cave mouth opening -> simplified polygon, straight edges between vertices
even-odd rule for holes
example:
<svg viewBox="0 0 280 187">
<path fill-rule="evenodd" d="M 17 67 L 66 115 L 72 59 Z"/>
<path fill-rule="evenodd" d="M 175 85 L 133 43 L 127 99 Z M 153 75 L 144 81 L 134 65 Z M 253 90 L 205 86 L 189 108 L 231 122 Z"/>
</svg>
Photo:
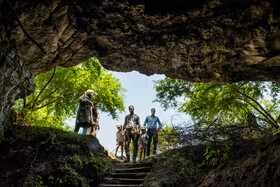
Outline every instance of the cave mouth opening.
<svg viewBox="0 0 280 187">
<path fill-rule="evenodd" d="M 104 67 L 109 70 L 129 72 L 134 70 L 147 75 L 163 74 L 169 77 L 196 82 L 209 82 L 268 81 L 279 81 L 279 39 L 278 28 L 279 22 L 276 1 L 271 0 L 261 1 L 244 1 L 241 8 L 236 9 L 236 1 L 185 1 L 177 0 L 169 5 L 170 1 L 117 1 L 100 1 L 96 2 L 80 1 L 73 2 L 65 1 L 54 1 L 50 2 L 28 1 L 24 3 L 10 0 L 1 2 L 1 23 L 0 27 L 1 37 L 0 54 L 1 64 L 0 68 L 1 72 L 0 87 L 1 92 L 0 101 L 0 127 L 3 128 L 2 123 L 8 111 L 16 99 L 25 97 L 33 92 L 35 88 L 35 75 L 42 73 L 59 66 L 68 67 L 73 66 L 93 56 L 98 56 Z M 186 10 L 174 12 L 179 6 Z"/>
<path fill-rule="evenodd" d="M 102 67 L 97 57 L 93 57 L 78 65 L 70 67 L 57 67 L 49 71 L 37 75 L 35 81 L 36 87 L 33 93 L 22 99 L 16 100 L 13 109 L 17 115 L 15 123 L 23 125 L 48 127 L 62 129 L 69 131 L 74 130 L 78 106 L 78 98 L 88 89 L 94 90 L 93 103 L 98 103 L 98 108 L 100 111 L 100 125 L 102 130 L 99 133 L 99 139 L 102 145 L 111 150 L 115 149 L 115 137 L 116 125 L 123 124 L 124 119 L 128 112 L 127 107 L 131 105 L 135 106 L 135 113 L 140 116 L 141 123 L 143 124 L 146 116 L 150 115 L 150 108 L 156 108 L 157 114 L 163 123 L 170 126 L 175 121 L 181 120 L 186 119 L 190 120 L 190 118 L 174 109 L 165 109 L 158 102 L 154 102 L 156 96 L 155 81 L 162 80 L 166 77 L 163 75 L 157 75 L 147 76 L 136 71 L 128 72 L 119 72 L 109 71 Z"/>
</svg>

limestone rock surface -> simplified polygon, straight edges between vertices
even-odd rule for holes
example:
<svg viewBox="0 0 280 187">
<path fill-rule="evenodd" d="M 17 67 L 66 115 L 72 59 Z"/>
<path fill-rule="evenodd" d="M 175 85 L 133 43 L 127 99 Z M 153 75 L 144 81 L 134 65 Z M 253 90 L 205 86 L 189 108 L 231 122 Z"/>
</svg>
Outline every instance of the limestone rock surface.
<svg viewBox="0 0 280 187">
<path fill-rule="evenodd" d="M 280 69 L 280 36 L 279 32 L 280 20 L 279 2 L 275 0 L 201 0 L 194 1 L 170 0 L 157 1 L 153 0 L 126 0 L 122 1 L 112 0 L 69 0 L 37 1 L 25 0 L 21 1 L 9 0 L 2 3 L 2 20 L 9 31 L 11 39 L 15 43 L 16 52 L 25 66 L 36 74 L 44 72 L 56 66 L 72 66 L 80 63 L 93 56 L 97 56 L 104 67 L 110 70 L 121 71 L 129 71 L 136 70 L 147 75 L 156 73 L 191 81 L 217 81 L 228 82 L 256 80 L 267 80 L 278 81 Z"/>
<path fill-rule="evenodd" d="M 0 138 L 1 136 L 1 132 L 3 129 L 3 121 L 5 120 L 6 116 L 15 100 L 21 98 L 25 97 L 34 91 L 35 87 L 34 80 L 35 82 L 35 77 L 33 73 L 23 65 L 22 61 L 18 57 L 10 43 L 9 39 L 7 38 L 5 29 L 0 23 L 0 57 L 1 61 L 0 66 L 0 120 Z"/>
</svg>

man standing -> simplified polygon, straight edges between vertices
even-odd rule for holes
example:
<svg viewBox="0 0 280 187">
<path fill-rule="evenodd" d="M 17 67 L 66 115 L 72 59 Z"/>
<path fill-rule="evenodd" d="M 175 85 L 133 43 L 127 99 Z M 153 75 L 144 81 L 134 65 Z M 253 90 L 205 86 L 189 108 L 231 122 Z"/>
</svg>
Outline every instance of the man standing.
<svg viewBox="0 0 280 187">
<path fill-rule="evenodd" d="M 136 163 L 136 160 L 138 148 L 138 140 L 140 132 L 139 133 L 140 125 L 140 119 L 138 115 L 134 114 L 134 106 L 130 105 L 129 108 L 129 110 L 130 114 L 126 115 L 124 123 L 123 128 L 125 135 L 125 146 L 126 158 L 125 162 L 129 162 L 130 160 L 130 151 L 129 146 L 132 138 L 133 144 L 133 162 Z"/>
<path fill-rule="evenodd" d="M 147 123 L 147 128 L 148 130 L 147 135 L 149 136 L 147 150 L 147 156 L 151 155 L 150 154 L 150 148 L 152 139 L 153 137 L 153 142 L 154 148 L 153 152 L 154 156 L 156 154 L 158 139 L 158 130 L 161 129 L 162 125 L 158 117 L 156 116 L 155 115 L 155 108 L 152 108 L 151 111 L 151 116 L 147 116 L 146 118 L 143 126 L 146 126 Z M 157 128 L 157 124 L 158 122 L 158 126 Z"/>
</svg>

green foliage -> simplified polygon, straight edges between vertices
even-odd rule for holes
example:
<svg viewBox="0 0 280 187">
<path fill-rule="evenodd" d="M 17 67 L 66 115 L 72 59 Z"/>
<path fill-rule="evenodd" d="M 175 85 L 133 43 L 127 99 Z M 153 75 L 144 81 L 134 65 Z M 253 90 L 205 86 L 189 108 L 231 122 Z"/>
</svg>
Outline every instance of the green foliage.
<svg viewBox="0 0 280 187">
<path fill-rule="evenodd" d="M 21 124 L 25 122 L 38 125 L 47 126 L 54 126 L 64 128 L 70 128 L 64 126 L 64 120 L 68 118 L 76 115 L 78 104 L 78 98 L 88 89 L 95 90 L 94 101 L 98 103 L 98 107 L 101 111 L 108 112 L 114 119 L 118 117 L 118 112 L 124 111 L 124 107 L 123 103 L 125 90 L 119 82 L 119 80 L 114 77 L 104 69 L 96 58 L 92 58 L 79 65 L 68 68 L 58 67 L 48 72 L 38 75 L 35 80 L 36 86 L 35 92 L 24 99 L 21 99 L 17 101 L 14 107 L 19 113 L 19 117 L 22 119 Z"/>
<path fill-rule="evenodd" d="M 157 180 L 159 186 L 197 186 L 193 181 L 198 181 L 200 175 L 207 170 L 214 168 L 225 160 L 229 158 L 233 151 L 238 152 L 241 146 L 246 143 L 255 142 L 257 138 L 267 137 L 278 130 L 280 120 L 278 108 L 279 108 L 279 100 L 278 95 L 280 91 L 279 84 L 266 82 L 242 82 L 229 84 L 213 82 L 205 83 L 192 83 L 181 80 L 177 80 L 167 78 L 155 82 L 155 88 L 157 92 L 157 97 L 155 101 L 160 102 L 165 109 L 172 107 L 177 109 L 181 112 L 188 114 L 193 120 L 194 124 L 182 124 L 174 127 L 178 147 L 187 146 L 182 149 L 178 149 L 168 150 L 164 152 L 155 159 L 155 169 L 144 184 L 147 186 L 154 184 L 153 180 Z"/>
<path fill-rule="evenodd" d="M 192 83 L 181 80 L 176 80 L 168 78 L 163 79 L 155 82 L 155 86 L 157 93 L 157 97 L 155 101 L 160 102 L 164 108 L 175 107 L 180 111 L 190 115 L 195 122 L 206 121 L 212 121 L 216 119 L 228 123 L 244 124 L 246 118 L 249 113 L 254 114 L 260 120 L 275 127 L 277 127 L 275 120 L 279 113 L 277 109 L 279 106 L 279 100 L 274 97 L 280 92 L 277 84 L 265 82 L 243 82 L 228 84 L 214 82 L 204 83 Z M 269 94 L 275 101 L 273 102 L 264 98 Z"/>
<path fill-rule="evenodd" d="M 221 153 L 221 149 L 218 148 L 213 145 L 212 143 L 208 142 L 206 145 L 206 150 L 203 156 L 205 157 L 205 158 L 202 163 L 202 167 L 204 165 L 216 165 L 217 163 L 217 157 L 218 159 Z M 209 162 L 213 160 L 216 162 Z"/>
<path fill-rule="evenodd" d="M 229 156 L 232 150 L 232 145 L 230 145 L 229 141 L 225 141 L 220 145 L 215 144 L 215 142 L 208 142 L 207 141 L 204 155 L 204 159 L 201 165 L 202 166 L 213 167 L 217 166 L 222 159 L 228 159 Z"/>
<path fill-rule="evenodd" d="M 193 181 L 197 181 L 197 180 L 202 173 L 202 170 L 200 166 L 204 158 L 203 155 L 204 146 L 186 146 L 186 147 L 167 150 L 158 156 L 153 158 L 152 162 L 154 163 L 153 171 L 148 176 L 143 186 L 149 186 L 155 182 L 159 183 L 158 186 L 194 186 Z"/>
<path fill-rule="evenodd" d="M 57 177 L 56 179 L 51 175 L 48 177 L 49 183 L 54 184 L 63 184 L 63 182 L 62 178 Z M 40 183 L 41 185 L 41 180 Z"/>
<path fill-rule="evenodd" d="M 113 163 L 108 158 L 108 156 L 103 153 L 98 153 L 98 154 L 90 152 L 90 158 L 88 162 L 91 166 L 95 167 L 96 172 L 101 176 L 103 176 L 109 173 L 113 167 Z"/>
<path fill-rule="evenodd" d="M 192 87 L 192 83 L 188 82 L 178 79 L 173 79 L 166 77 L 165 79 L 161 80 L 155 81 L 155 88 L 157 92 L 156 99 L 155 101 L 160 102 L 162 106 L 166 109 L 171 107 L 175 108 L 179 106 L 181 104 L 180 103 L 177 99 L 180 97 L 184 96 L 189 92 Z"/>
<path fill-rule="evenodd" d="M 227 140 L 224 144 L 224 149 L 223 156 L 224 158 L 228 158 L 228 155 L 229 157 L 231 150 L 232 152 L 232 147 L 228 141 Z"/>
<path fill-rule="evenodd" d="M 207 144 L 206 151 L 204 155 L 207 162 L 211 156 L 214 155 L 218 155 L 220 151 L 221 150 L 216 150 L 212 149 L 212 148 L 211 144 Z"/>
<path fill-rule="evenodd" d="M 162 151 L 160 152 L 167 150 L 171 148 L 175 148 L 177 143 L 178 139 L 176 131 L 173 127 L 163 124 L 163 128 L 158 132 L 158 146 L 157 150 Z M 151 150 L 153 150 L 153 147 L 152 148 L 151 146 Z M 152 147 L 153 145 L 153 143 L 152 142 Z"/>
<path fill-rule="evenodd" d="M 80 158 L 77 154 L 74 154 L 73 159 L 74 162 L 77 163 L 77 167 L 82 167 L 83 164 L 81 159 Z"/>
<path fill-rule="evenodd" d="M 42 182 L 42 177 L 39 175 L 37 175 L 39 182 L 39 184 L 40 186 L 44 184 L 43 180 Z"/>
<path fill-rule="evenodd" d="M 204 145 L 206 145 L 204 156 L 204 159 L 201 165 L 202 166 L 212 167 L 217 165 L 222 160 L 228 159 L 228 158 L 230 154 L 233 149 L 233 143 L 231 143 L 231 141 L 226 140 L 218 143 L 216 142 L 208 142 Z"/>
</svg>

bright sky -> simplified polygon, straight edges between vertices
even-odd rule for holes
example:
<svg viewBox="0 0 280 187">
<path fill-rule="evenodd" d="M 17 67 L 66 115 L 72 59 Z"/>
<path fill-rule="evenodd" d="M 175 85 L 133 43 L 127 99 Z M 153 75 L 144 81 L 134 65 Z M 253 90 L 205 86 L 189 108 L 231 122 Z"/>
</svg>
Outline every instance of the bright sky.
<svg viewBox="0 0 280 187">
<path fill-rule="evenodd" d="M 120 118 L 119 120 L 114 120 L 106 113 L 100 111 L 100 121 L 99 119 L 100 130 L 98 136 L 100 143 L 109 151 L 115 151 L 116 143 L 116 134 L 117 130 L 116 125 L 121 124 L 123 125 L 125 116 L 129 113 L 128 108 L 129 105 L 134 105 L 135 109 L 134 111 L 140 118 L 141 125 L 143 125 L 146 116 L 150 115 L 150 109 L 155 107 L 156 111 L 156 115 L 160 118 L 161 122 L 167 124 L 171 125 L 171 119 L 176 123 L 180 123 L 181 121 L 188 120 L 186 116 L 182 114 L 178 114 L 175 110 L 171 109 L 164 111 L 161 107 L 159 103 L 153 101 L 156 97 L 156 92 L 154 88 L 154 84 L 153 80 L 157 80 L 162 79 L 166 76 L 160 75 L 147 76 L 139 73 L 135 71 L 126 73 L 116 72 L 110 72 L 117 78 L 118 78 L 124 88 L 127 90 L 126 95 L 127 96 L 124 101 L 126 112 L 119 114 Z M 73 124 L 74 126 L 75 120 L 71 120 Z"/>
</svg>

